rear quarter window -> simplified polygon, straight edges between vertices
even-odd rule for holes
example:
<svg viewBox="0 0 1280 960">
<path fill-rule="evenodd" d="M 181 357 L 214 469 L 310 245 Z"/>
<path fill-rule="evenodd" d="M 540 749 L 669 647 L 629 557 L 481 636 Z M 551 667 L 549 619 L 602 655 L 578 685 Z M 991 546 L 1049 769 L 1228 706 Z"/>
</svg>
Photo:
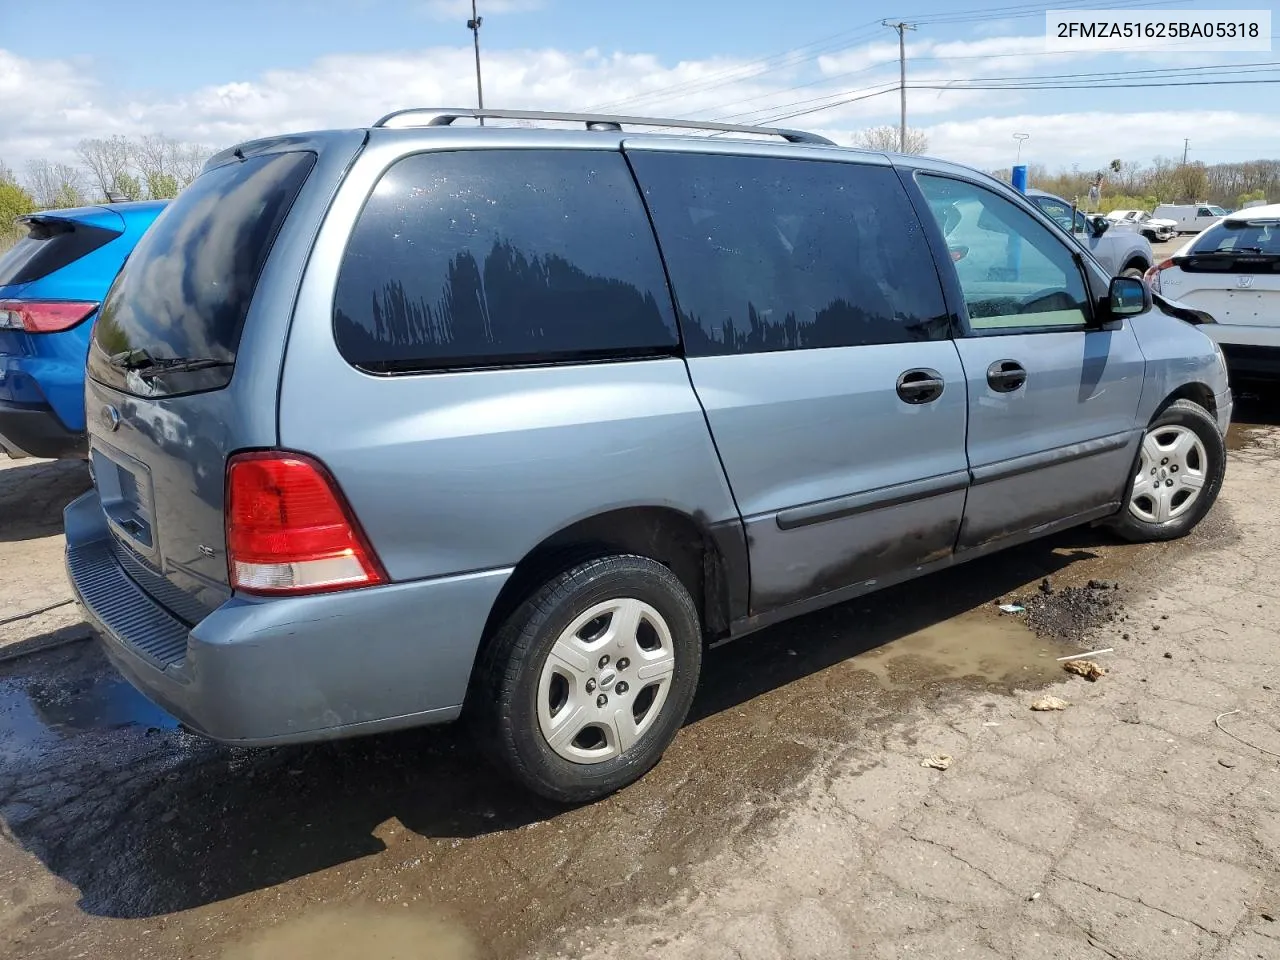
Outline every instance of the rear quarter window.
<svg viewBox="0 0 1280 960">
<path fill-rule="evenodd" d="M 678 347 L 679 337 L 657 247 L 641 200 L 622 154 L 602 151 L 485 150 L 417 154 L 396 162 L 380 179 L 359 217 L 345 251 L 335 291 L 334 322 L 337 347 L 348 363 L 373 372 L 421 372 L 435 369 L 667 355 Z"/>
</svg>

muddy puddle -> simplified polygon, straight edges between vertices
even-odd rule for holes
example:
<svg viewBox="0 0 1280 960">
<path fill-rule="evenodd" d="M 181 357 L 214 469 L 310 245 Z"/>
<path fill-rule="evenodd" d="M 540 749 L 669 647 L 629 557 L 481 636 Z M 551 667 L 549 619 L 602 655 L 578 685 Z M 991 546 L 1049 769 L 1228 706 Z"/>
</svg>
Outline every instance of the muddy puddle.
<svg viewBox="0 0 1280 960">
<path fill-rule="evenodd" d="M 886 689 L 902 691 L 918 687 L 921 682 L 969 679 L 984 683 L 1012 686 L 1040 686 L 1061 679 L 1061 666 L 1055 658 L 1075 651 L 1063 645 L 1037 638 L 1017 615 L 998 615 L 985 609 L 963 614 L 914 632 L 855 658 L 853 665 L 874 675 Z"/>
<path fill-rule="evenodd" d="M 408 909 L 378 909 L 366 906 L 337 909 L 314 909 L 300 917 L 287 920 L 228 949 L 223 955 L 223 960 L 480 960 L 482 955 L 474 938 L 458 925 L 442 918 Z"/>
</svg>

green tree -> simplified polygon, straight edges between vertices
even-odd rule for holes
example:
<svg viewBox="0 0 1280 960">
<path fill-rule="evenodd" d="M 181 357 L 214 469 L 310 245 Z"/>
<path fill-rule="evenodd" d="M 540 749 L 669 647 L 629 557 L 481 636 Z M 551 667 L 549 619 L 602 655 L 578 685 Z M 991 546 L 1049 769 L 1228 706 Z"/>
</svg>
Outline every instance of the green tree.
<svg viewBox="0 0 1280 960">
<path fill-rule="evenodd" d="M 1267 198 L 1265 190 L 1260 189 L 1253 191 L 1242 193 L 1237 196 L 1237 201 L 1236 206 L 1242 208 L 1247 203 L 1255 201 L 1265 201 Z"/>
<path fill-rule="evenodd" d="M 69 183 L 62 183 L 56 189 L 49 206 L 58 209 L 68 209 L 86 205 L 86 198 L 76 185 Z"/>
<path fill-rule="evenodd" d="M 180 188 L 177 178 L 173 173 L 153 173 L 147 176 L 146 180 L 147 194 L 150 199 L 166 199 L 176 197 Z"/>
<path fill-rule="evenodd" d="M 11 180 L 0 181 L 0 251 L 7 250 L 25 234 L 25 230 L 15 222 L 18 217 L 34 212 L 35 202 L 31 195 L 23 188 Z"/>
</svg>

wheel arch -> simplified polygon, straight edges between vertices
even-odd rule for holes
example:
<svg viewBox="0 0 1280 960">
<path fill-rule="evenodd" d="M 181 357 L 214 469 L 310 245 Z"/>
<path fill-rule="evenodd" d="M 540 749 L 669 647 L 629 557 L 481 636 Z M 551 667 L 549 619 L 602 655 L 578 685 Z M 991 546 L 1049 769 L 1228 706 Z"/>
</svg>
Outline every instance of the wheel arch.
<svg viewBox="0 0 1280 960">
<path fill-rule="evenodd" d="M 1152 265 L 1151 261 L 1143 254 L 1139 252 L 1131 254 L 1121 268 L 1121 272 L 1131 269 L 1138 269 L 1144 272 L 1149 269 Z"/>
<path fill-rule="evenodd" d="M 1148 422 L 1148 426 L 1153 423 L 1161 414 L 1179 400 L 1189 400 L 1204 408 L 1212 417 L 1216 418 L 1217 414 L 1215 394 L 1209 386 L 1197 381 L 1181 384 L 1170 393 L 1157 405 Z"/>
<path fill-rule="evenodd" d="M 577 521 L 550 535 L 526 553 L 518 563 L 493 604 L 485 626 L 483 643 L 489 640 L 520 603 L 549 578 L 583 562 L 615 554 L 632 554 L 648 557 L 668 567 L 687 588 L 696 605 L 705 638 L 714 639 L 727 634 L 731 620 L 746 614 L 746 541 L 740 520 L 711 525 L 706 518 L 659 506 L 636 506 L 606 511 Z"/>
</svg>

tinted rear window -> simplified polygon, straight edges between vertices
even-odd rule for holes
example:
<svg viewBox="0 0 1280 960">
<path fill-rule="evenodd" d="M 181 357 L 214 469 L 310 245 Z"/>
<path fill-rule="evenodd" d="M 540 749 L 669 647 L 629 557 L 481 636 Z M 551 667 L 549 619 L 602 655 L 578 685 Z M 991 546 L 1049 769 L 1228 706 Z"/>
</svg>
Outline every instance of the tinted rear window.
<svg viewBox="0 0 1280 960">
<path fill-rule="evenodd" d="M 109 292 L 95 328 L 88 372 L 96 379 L 121 389 L 153 396 L 221 387 L 229 381 L 249 305 L 278 230 L 316 161 L 313 152 L 292 152 L 253 157 L 209 170 L 187 187 L 156 221 L 136 247 Z M 149 360 L 160 363 L 189 360 L 205 364 L 204 368 L 139 379 L 137 375 Z"/>
<path fill-rule="evenodd" d="M 1218 253 L 1280 255 L 1280 221 L 1249 223 L 1241 221 L 1226 221 L 1209 228 L 1194 244 L 1191 255 Z"/>
<path fill-rule="evenodd" d="M 58 218 L 50 218 L 46 220 L 27 222 L 28 234 L 0 258 L 0 285 L 21 284 L 41 279 L 95 251 L 119 236 L 123 232 Z"/>
<path fill-rule="evenodd" d="M 670 353 L 678 344 L 678 334 L 656 244 L 640 198 L 623 156 L 612 151 L 482 151 L 419 154 L 401 159 L 383 175 L 354 227 L 340 270 L 335 297 L 335 337 L 347 362 L 379 373 L 490 365 L 636 357 Z"/>
<path fill-rule="evenodd" d="M 892 168 L 862 164 L 736 156 L 637 152 L 631 158 L 651 209 L 675 291 L 688 354 L 709 355 L 893 343 L 946 338 L 950 331 L 939 278 L 921 223 Z"/>
</svg>

